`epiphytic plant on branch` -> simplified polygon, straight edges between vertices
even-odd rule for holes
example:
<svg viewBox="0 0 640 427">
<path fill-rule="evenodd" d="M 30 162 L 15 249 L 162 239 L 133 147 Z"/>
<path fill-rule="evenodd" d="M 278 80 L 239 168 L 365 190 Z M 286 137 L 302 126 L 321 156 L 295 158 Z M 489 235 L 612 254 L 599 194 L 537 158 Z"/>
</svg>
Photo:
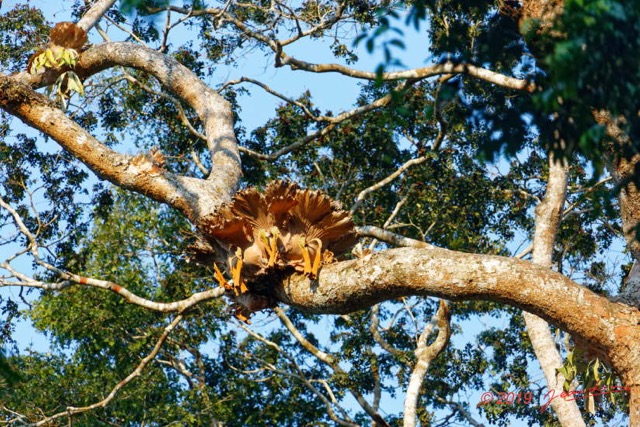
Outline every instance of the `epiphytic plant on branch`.
<svg viewBox="0 0 640 427">
<path fill-rule="evenodd" d="M 64 106 L 72 91 L 84 96 L 84 86 L 78 75 L 74 72 L 79 56 L 79 52 L 88 40 L 86 31 L 71 22 L 59 22 L 50 31 L 50 38 L 48 47 L 37 52 L 29 58 L 26 71 L 34 75 L 45 72 L 48 68 L 61 72 L 57 80 L 50 88 L 50 92 L 55 94 L 57 98 Z"/>
</svg>

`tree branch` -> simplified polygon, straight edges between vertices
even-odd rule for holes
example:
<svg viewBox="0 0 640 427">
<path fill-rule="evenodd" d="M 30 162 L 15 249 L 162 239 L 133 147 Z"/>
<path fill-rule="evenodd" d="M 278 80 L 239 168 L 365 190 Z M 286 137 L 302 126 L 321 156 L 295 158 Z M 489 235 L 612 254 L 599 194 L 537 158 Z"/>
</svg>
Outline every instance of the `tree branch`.
<svg viewBox="0 0 640 427">
<path fill-rule="evenodd" d="M 347 427 L 359 427 L 359 425 L 353 422 L 344 409 L 338 403 L 328 385 L 322 381 L 330 396 L 331 400 L 325 396 L 316 388 L 306 376 L 294 357 L 288 353 L 280 346 L 276 343 L 265 338 L 248 327 L 241 323 L 240 327 L 253 337 L 276 350 L 286 359 L 297 373 L 283 371 L 277 368 L 272 364 L 260 359 L 253 357 L 252 358 L 260 361 L 266 368 L 277 374 L 293 377 L 299 380 L 324 403 L 330 418 L 338 424 Z M 343 416 L 342 420 L 333 409 L 334 404 Z"/>
<path fill-rule="evenodd" d="M 302 346 L 315 357 L 330 367 L 336 373 L 347 374 L 339 365 L 337 360 L 332 356 L 322 351 L 316 347 L 304 337 L 300 331 L 296 328 L 283 310 L 276 307 L 275 312 L 283 324 Z M 350 392 L 363 409 L 372 419 L 375 423 L 381 427 L 385 426 L 390 427 L 388 423 L 384 420 L 377 410 L 368 403 L 362 394 L 353 387 L 348 387 Z"/>
<path fill-rule="evenodd" d="M 532 262 L 551 269 L 553 249 L 563 211 L 567 186 L 568 172 L 568 167 L 554 160 L 553 154 L 549 154 L 549 175 L 545 197 L 535 210 L 535 231 L 533 245 Z M 564 365 L 561 356 L 557 350 L 547 322 L 539 317 L 525 311 L 523 316 L 532 346 L 545 376 L 548 388 L 558 394 L 562 393 L 565 377 L 557 371 Z M 576 402 L 563 399 L 554 399 L 551 404 L 562 425 L 580 427 L 585 425 Z"/>
<path fill-rule="evenodd" d="M 75 414 L 81 413 L 107 406 L 115 397 L 119 390 L 141 374 L 146 367 L 156 356 L 169 335 L 177 326 L 182 321 L 183 317 L 180 313 L 172 322 L 164 328 L 164 330 L 151 352 L 144 358 L 140 362 L 136 368 L 126 378 L 119 382 L 103 400 L 87 406 L 81 407 L 67 407 L 65 411 L 56 414 L 46 418 L 36 423 L 28 424 L 30 426 L 35 427 L 47 425 L 52 421 L 58 418 L 65 417 L 70 417 Z"/>
<path fill-rule="evenodd" d="M 91 7 L 83 16 L 77 23 L 78 26 L 88 32 L 116 2 L 116 0 L 97 0 Z"/>
<path fill-rule="evenodd" d="M 421 387 L 431 362 L 444 350 L 448 343 L 451 335 L 450 322 L 450 314 L 448 306 L 444 300 L 440 300 L 439 308 L 432 320 L 425 328 L 418 341 L 418 345 L 415 351 L 417 361 L 412 371 L 404 403 L 404 412 L 403 427 L 415 427 L 417 418 L 417 405 Z M 438 328 L 438 333 L 436 338 L 433 343 L 427 346 L 427 339 L 436 324 Z"/>
<path fill-rule="evenodd" d="M 185 14 L 189 13 L 193 16 L 209 14 L 223 16 L 225 20 L 231 23 L 248 36 L 265 44 L 277 54 L 276 66 L 288 65 L 294 70 L 302 70 L 317 73 L 333 72 L 356 78 L 374 81 L 379 78 L 376 72 L 358 70 L 339 64 L 315 64 L 297 59 L 284 53 L 282 47 L 295 41 L 305 36 L 311 35 L 322 29 L 327 29 L 339 21 L 342 12 L 336 13 L 334 18 L 326 21 L 308 31 L 284 41 L 275 40 L 261 33 L 254 31 L 245 24 L 228 13 L 219 9 L 211 8 L 194 11 L 185 8 L 171 7 L 172 10 Z M 465 74 L 508 89 L 531 92 L 535 91 L 535 85 L 529 81 L 508 76 L 470 64 L 462 64 L 449 61 L 441 64 L 407 70 L 382 73 L 381 78 L 385 81 L 412 79 L 422 79 L 439 75 L 454 74 Z"/>
<path fill-rule="evenodd" d="M 35 92 L 21 81 L 37 85 L 43 85 L 48 82 L 45 77 L 25 75 L 21 73 L 8 77 L 0 77 L 0 107 L 52 138 L 84 163 L 101 178 L 105 179 L 123 188 L 138 192 L 179 209 L 192 221 L 216 210 L 218 206 L 226 201 L 237 187 L 241 174 L 240 160 L 234 132 L 233 115 L 229 104 L 216 92 L 207 86 L 193 73 L 174 59 L 147 48 L 128 43 L 106 43 L 89 49 L 82 54 L 76 69 L 77 74 L 84 78 L 114 66 L 134 67 L 153 75 L 167 88 L 192 107 L 203 122 L 213 166 L 212 171 L 207 180 L 179 176 L 163 170 L 142 156 L 134 157 L 121 154 L 111 150 L 78 125 L 45 97 Z"/>
<path fill-rule="evenodd" d="M 361 226 L 356 228 L 356 232 L 361 236 L 372 237 L 379 240 L 393 245 L 399 247 L 428 248 L 436 248 L 436 247 L 425 242 L 409 238 L 403 236 L 375 226 Z"/>
<path fill-rule="evenodd" d="M 611 301 L 579 285 L 561 274 L 528 262 L 504 257 L 476 254 L 469 254 L 437 248 L 420 249 L 400 248 L 375 253 L 366 259 L 346 261 L 324 266 L 317 281 L 311 281 L 300 276 L 292 276 L 275 288 L 276 296 L 285 303 L 313 313 L 346 313 L 366 308 L 381 301 L 407 296 L 434 296 L 451 300 L 489 300 L 505 303 L 536 314 L 569 332 L 579 341 L 588 342 L 616 367 L 622 369 L 632 360 L 640 360 L 640 349 L 632 346 L 615 346 L 616 338 L 627 343 L 638 334 L 636 326 L 640 321 L 640 312 L 635 308 Z"/>
<path fill-rule="evenodd" d="M 59 291 L 77 284 L 99 288 L 115 292 L 128 302 L 156 311 L 165 312 L 182 312 L 201 302 L 223 296 L 225 292 L 223 287 L 217 287 L 193 294 L 189 297 L 179 301 L 165 303 L 152 301 L 137 295 L 120 285 L 110 281 L 85 277 L 58 268 L 42 259 L 39 254 L 39 247 L 36 237 L 27 227 L 17 211 L 0 197 L 0 207 L 9 212 L 17 229 L 23 234 L 29 243 L 25 252 L 30 252 L 34 259 L 36 264 L 48 271 L 60 277 L 63 281 L 58 283 L 43 282 L 29 277 L 16 271 L 10 264 L 12 257 L 0 263 L 0 268 L 7 270 L 16 281 L 12 281 L 7 277 L 0 277 L 0 288 L 12 286 L 28 287 L 46 290 L 55 290 Z"/>
<path fill-rule="evenodd" d="M 509 89 L 531 92 L 535 89 L 535 85 L 527 80 L 519 79 L 501 74 L 496 72 L 469 64 L 454 63 L 449 61 L 439 64 L 435 64 L 430 66 L 406 70 L 382 73 L 381 78 L 385 81 L 389 81 L 409 79 L 422 79 L 439 75 L 454 74 L 465 74 L 478 79 Z M 290 65 L 291 68 L 295 70 L 299 69 L 311 72 L 320 73 L 333 72 L 356 78 L 368 80 L 376 80 L 378 77 L 377 72 L 363 71 L 344 66 L 340 64 L 315 64 L 299 60 L 282 53 L 282 64 Z"/>
</svg>

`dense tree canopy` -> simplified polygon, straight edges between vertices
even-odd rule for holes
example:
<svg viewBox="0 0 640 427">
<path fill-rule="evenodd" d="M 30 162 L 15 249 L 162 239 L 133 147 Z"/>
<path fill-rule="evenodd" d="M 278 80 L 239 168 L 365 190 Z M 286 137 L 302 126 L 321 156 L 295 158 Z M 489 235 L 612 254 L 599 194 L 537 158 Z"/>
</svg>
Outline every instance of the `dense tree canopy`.
<svg viewBox="0 0 640 427">
<path fill-rule="evenodd" d="M 166 426 L 305 426 L 590 425 L 621 420 L 640 425 L 640 195 L 635 184 L 640 180 L 640 3 L 608 0 L 442 1 L 399 2 L 358 0 L 263 1 L 73 0 L 44 6 L 17 0 L 0 5 L 0 348 L 0 425 Z M 15 329 L 22 320 L 48 338 L 48 348 L 29 347 Z M 359 243 L 344 255 L 326 239 L 357 236 Z"/>
</svg>

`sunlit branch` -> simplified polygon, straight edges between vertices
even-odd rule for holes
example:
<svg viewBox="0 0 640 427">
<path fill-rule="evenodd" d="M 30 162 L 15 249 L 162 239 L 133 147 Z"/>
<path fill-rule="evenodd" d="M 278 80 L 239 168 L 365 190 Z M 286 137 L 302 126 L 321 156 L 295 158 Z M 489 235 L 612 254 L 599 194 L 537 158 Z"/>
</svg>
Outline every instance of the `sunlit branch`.
<svg viewBox="0 0 640 427">
<path fill-rule="evenodd" d="M 533 92 L 535 85 L 529 81 L 515 78 L 469 64 L 463 64 L 451 62 L 436 64 L 426 67 L 418 68 L 407 70 L 381 73 L 381 77 L 375 72 L 363 71 L 344 66 L 340 64 L 315 64 L 302 61 L 286 55 L 282 54 L 283 57 L 281 61 L 283 65 L 290 65 L 292 69 L 296 69 L 319 73 L 333 72 L 356 78 L 375 81 L 378 77 L 385 81 L 389 81 L 409 79 L 423 79 L 435 76 L 451 74 L 464 74 L 505 88 L 522 91 Z"/>
<path fill-rule="evenodd" d="M 403 427 L 415 427 L 417 416 L 417 406 L 420 390 L 431 363 L 445 348 L 449 341 L 451 335 L 450 322 L 450 314 L 448 306 L 444 300 L 440 300 L 439 308 L 432 320 L 424 329 L 418 340 L 418 344 L 415 351 L 416 359 L 416 363 L 412 371 L 404 402 L 404 422 Z M 427 339 L 436 325 L 438 329 L 438 333 L 436 338 L 432 344 L 427 345 Z"/>
<path fill-rule="evenodd" d="M 108 16 L 106 17 L 110 24 L 117 28 L 121 31 L 126 34 L 142 46 L 143 46 L 148 48 L 147 44 L 133 31 L 128 29 L 113 19 Z"/>
<path fill-rule="evenodd" d="M 165 24 L 162 33 L 162 39 L 160 45 L 159 51 L 165 53 L 167 52 L 168 48 L 168 40 L 170 31 L 173 27 L 171 24 L 171 10 L 167 9 L 165 20 Z M 183 18 L 188 19 L 189 15 L 188 15 Z"/>
<path fill-rule="evenodd" d="M 251 329 L 244 324 L 240 324 L 241 328 L 250 335 L 259 341 L 273 348 L 286 358 L 297 373 L 280 370 L 270 363 L 251 355 L 252 358 L 260 361 L 265 368 L 280 375 L 292 377 L 300 381 L 324 403 L 330 418 L 337 423 L 346 427 L 359 427 L 359 425 L 354 423 L 343 408 L 339 405 L 333 393 L 328 386 L 325 380 L 321 382 L 328 391 L 331 401 L 323 393 L 318 390 L 306 376 L 296 360 L 279 345 L 272 341 L 267 339 Z M 341 413 L 343 418 L 338 417 L 333 408 L 334 405 Z"/>
<path fill-rule="evenodd" d="M 397 202 L 394 208 L 389 216 L 383 225 L 382 229 L 386 229 L 391 225 L 392 221 L 396 218 L 399 213 L 401 209 L 406 203 L 408 201 L 410 194 L 412 188 L 413 190 L 413 186 L 410 186 L 409 191 L 407 191 L 407 193 L 401 200 Z"/>
<path fill-rule="evenodd" d="M 436 247 L 425 242 L 409 238 L 403 236 L 381 228 L 373 226 L 361 226 L 356 228 L 356 232 L 361 236 L 372 237 L 395 246 L 400 247 L 427 248 L 434 248 Z"/>
<path fill-rule="evenodd" d="M 83 16 L 77 23 L 78 26 L 88 32 L 91 28 L 95 26 L 96 24 L 116 2 L 116 0 L 96 0 L 93 4 L 89 10 L 85 12 Z"/>
<path fill-rule="evenodd" d="M 337 360 L 329 354 L 319 349 L 305 338 L 299 330 L 293 324 L 281 307 L 277 307 L 273 310 L 283 324 L 303 347 L 306 350 L 314 356 L 326 364 L 332 367 L 337 364 Z"/>
<path fill-rule="evenodd" d="M 226 201 L 237 185 L 241 174 L 240 163 L 234 131 L 233 116 L 229 103 L 207 86 L 193 73 L 174 59 L 152 50 L 130 43 L 105 43 L 87 50 L 81 56 L 75 72 L 83 78 L 113 66 L 130 66 L 152 74 L 166 87 L 192 107 L 201 119 L 206 135 L 213 168 L 206 181 L 172 174 L 154 166 L 152 162 L 146 162 L 143 157 L 136 157 L 115 152 L 94 137 L 65 114 L 46 97 L 34 91 L 24 83 L 40 85 L 50 83 L 40 76 L 33 76 L 23 73 L 0 78 L 0 107 L 51 137 L 85 164 L 100 177 L 124 188 L 142 193 L 160 202 L 167 203 L 180 210 L 192 220 L 215 209 L 222 203 Z M 50 126 L 53 121 L 57 126 Z"/>
<path fill-rule="evenodd" d="M 569 172 L 569 166 L 555 160 L 551 152 L 548 159 L 549 169 L 545 197 L 535 208 L 535 227 L 533 243 L 532 262 L 548 268 L 552 267 L 554 246 L 558 234 L 565 202 Z M 534 351 L 544 375 L 549 389 L 561 394 L 564 386 L 565 378 L 560 371 L 563 364 L 562 357 L 557 349 L 548 324 L 545 320 L 527 311 L 522 311 L 523 319 Z M 580 427 L 585 425 L 576 402 L 562 399 L 555 399 L 551 404 L 562 425 Z"/>
<path fill-rule="evenodd" d="M 573 191 L 576 192 L 584 192 L 586 195 L 594 191 L 600 187 L 605 184 L 613 181 L 613 177 L 609 176 L 586 188 L 580 188 Z M 563 219 L 573 213 L 577 207 L 581 204 L 580 200 L 571 204 L 566 208 L 564 210 L 562 214 Z"/>
<path fill-rule="evenodd" d="M 149 363 L 156 357 L 170 333 L 174 330 L 183 319 L 183 315 L 179 313 L 170 324 L 165 327 L 163 332 L 150 353 L 144 358 L 140 362 L 136 368 L 124 379 L 114 386 L 110 393 L 102 400 L 91 405 L 80 407 L 67 407 L 65 411 L 57 413 L 38 422 L 27 425 L 35 427 L 46 425 L 56 419 L 63 417 L 70 417 L 76 414 L 90 411 L 99 408 L 106 407 L 116 396 L 118 392 L 130 382 L 141 374 Z"/>
<path fill-rule="evenodd" d="M 386 230 L 399 213 L 401 209 L 405 204 L 409 198 L 410 193 L 413 186 L 410 186 L 409 190 L 405 196 L 401 200 L 397 202 L 394 208 L 389 216 L 383 225 L 382 230 Z M 373 252 L 378 241 L 377 239 L 373 238 L 369 245 L 369 252 Z"/>
<path fill-rule="evenodd" d="M 385 81 L 412 79 L 422 79 L 435 76 L 451 74 L 464 74 L 509 89 L 531 92 L 535 91 L 535 85 L 529 81 L 508 76 L 470 64 L 447 62 L 424 67 L 400 71 L 386 72 L 379 75 L 375 72 L 359 70 L 339 64 L 316 64 L 300 60 L 284 53 L 283 47 L 296 41 L 303 37 L 310 35 L 331 27 L 341 20 L 341 11 L 337 10 L 335 17 L 324 22 L 287 40 L 276 40 L 251 29 L 244 23 L 230 14 L 219 9 L 210 8 L 192 11 L 186 8 L 171 7 L 172 10 L 185 14 L 190 13 L 194 16 L 203 15 L 216 15 L 231 23 L 246 35 L 267 45 L 276 53 L 276 66 L 289 65 L 292 69 L 318 73 L 333 72 L 356 78 L 374 81 L 380 78 Z M 157 9 L 158 12 L 165 9 Z"/>
<path fill-rule="evenodd" d="M 335 373 L 347 374 L 339 365 L 337 360 L 332 356 L 320 350 L 307 340 L 291 321 L 286 314 L 281 308 L 277 307 L 274 310 L 283 324 L 302 346 L 306 350 L 315 357 L 330 367 Z M 362 394 L 352 387 L 349 387 L 349 391 L 364 410 L 374 421 L 382 426 L 389 427 L 388 423 L 384 420 L 377 410 L 368 403 Z"/>
<path fill-rule="evenodd" d="M 362 203 L 364 199 L 368 194 L 381 188 L 393 181 L 408 169 L 414 166 L 419 165 L 430 159 L 426 157 L 421 157 L 412 159 L 406 162 L 402 165 L 395 171 L 389 175 L 385 178 L 363 190 L 358 194 L 356 201 L 351 208 L 351 212 L 355 212 L 359 208 Z"/>
</svg>

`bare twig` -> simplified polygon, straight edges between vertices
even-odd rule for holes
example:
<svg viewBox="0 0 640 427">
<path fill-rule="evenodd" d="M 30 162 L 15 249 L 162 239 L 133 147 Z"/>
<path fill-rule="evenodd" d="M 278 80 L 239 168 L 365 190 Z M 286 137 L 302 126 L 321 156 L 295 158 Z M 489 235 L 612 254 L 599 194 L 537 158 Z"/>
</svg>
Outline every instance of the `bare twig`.
<svg viewBox="0 0 640 427">
<path fill-rule="evenodd" d="M 333 369 L 335 373 L 346 374 L 346 373 L 338 364 L 336 359 L 324 352 L 320 350 L 307 340 L 291 321 L 283 310 L 276 306 L 275 310 L 276 314 L 285 326 L 305 349 L 310 353 Z M 390 427 L 389 425 L 382 417 L 366 400 L 363 395 L 352 387 L 349 387 L 349 390 L 359 404 L 364 410 L 375 422 L 381 426 Z"/>
<path fill-rule="evenodd" d="M 405 237 L 378 227 L 370 226 L 361 226 L 356 228 L 356 232 L 361 236 L 373 237 L 381 241 L 400 247 L 426 248 L 427 249 L 435 248 L 436 247 L 425 242 Z"/>
<path fill-rule="evenodd" d="M 63 417 L 70 417 L 76 414 L 90 411 L 99 408 L 105 407 L 114 399 L 118 392 L 130 382 L 141 374 L 146 367 L 157 355 L 169 335 L 183 319 L 183 315 L 179 313 L 169 325 L 165 327 L 163 332 L 150 353 L 144 358 L 140 362 L 136 368 L 124 379 L 118 383 L 104 399 L 91 405 L 80 407 L 67 407 L 65 411 L 56 414 L 34 423 L 28 425 L 32 427 L 36 427 L 45 425 L 56 419 Z"/>
</svg>

